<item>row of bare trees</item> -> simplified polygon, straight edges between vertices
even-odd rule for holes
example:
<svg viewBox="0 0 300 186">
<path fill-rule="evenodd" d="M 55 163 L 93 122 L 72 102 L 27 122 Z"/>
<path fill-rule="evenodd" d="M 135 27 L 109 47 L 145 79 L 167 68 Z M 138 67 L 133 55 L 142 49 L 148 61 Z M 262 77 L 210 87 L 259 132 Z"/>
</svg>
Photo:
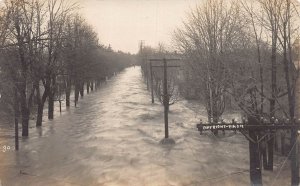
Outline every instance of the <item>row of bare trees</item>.
<svg viewBox="0 0 300 186">
<path fill-rule="evenodd" d="M 39 1 L 11 1 L 4 2 L 1 13 L 3 24 L 1 28 L 2 43 L 1 52 L 3 72 L 9 75 L 14 86 L 15 97 L 13 102 L 20 103 L 20 108 L 22 120 L 22 136 L 28 136 L 28 126 L 30 117 L 30 113 L 34 97 L 35 92 L 37 92 L 38 113 L 37 125 L 41 125 L 43 105 L 48 97 L 49 99 L 48 105 L 49 109 L 49 119 L 53 119 L 53 106 L 55 90 L 55 84 L 56 76 L 61 65 L 61 53 L 63 46 L 63 28 L 67 21 L 68 15 L 72 13 L 73 5 L 67 5 L 62 1 L 47 1 L 43 2 Z M 40 82 L 42 82 L 44 87 L 44 93 L 40 94 Z M 19 108 L 15 103 L 15 114 L 19 113 Z"/>
<path fill-rule="evenodd" d="M 296 117 L 295 106 L 296 89 L 299 67 L 294 64 L 300 59 L 296 58 L 299 49 L 295 50 L 294 44 L 299 38 L 299 16 L 298 12 L 299 4 L 296 0 L 256 0 L 252 1 L 240 0 L 207 0 L 191 10 L 182 26 L 175 31 L 174 38 L 177 48 L 184 57 L 186 65 L 185 69 L 189 75 L 188 79 L 193 79 L 193 85 L 198 87 L 201 99 L 205 103 L 209 122 L 218 122 L 225 110 L 227 98 L 234 99 L 237 106 L 248 116 L 254 117 L 259 120 L 263 117 L 269 120 L 273 118 L 286 118 L 292 121 Z M 293 170 L 292 183 L 299 183 L 299 169 L 295 159 L 297 149 L 293 147 L 297 137 L 297 130 L 292 130 L 290 148 L 292 150 Z M 264 151 L 265 169 L 273 170 L 273 154 L 274 138 L 269 137 Z"/>
<path fill-rule="evenodd" d="M 22 121 L 22 136 L 28 136 L 29 122 L 31 115 L 35 113 L 34 107 L 36 107 L 36 126 L 42 126 L 44 105 L 48 100 L 48 119 L 53 119 L 54 115 L 54 102 L 60 94 L 65 94 L 66 100 L 66 106 L 70 107 L 70 96 L 72 88 L 74 86 L 75 100 L 75 106 L 78 101 L 79 95 L 83 96 L 84 89 L 84 85 L 87 84 L 87 92 L 100 82 L 105 80 L 106 76 L 110 76 L 128 65 L 132 59 L 131 54 L 117 53 L 112 51 L 110 47 L 106 47 L 99 45 L 97 35 L 94 31 L 77 12 L 78 6 L 67 1 L 63 0 L 6 0 L 0 3 L 0 89 L 2 97 L 1 104 L 3 104 L 6 94 L 6 102 L 10 105 L 14 105 L 13 110 L 16 120 L 20 117 Z M 127 63 L 121 61 L 127 59 Z"/>
</svg>

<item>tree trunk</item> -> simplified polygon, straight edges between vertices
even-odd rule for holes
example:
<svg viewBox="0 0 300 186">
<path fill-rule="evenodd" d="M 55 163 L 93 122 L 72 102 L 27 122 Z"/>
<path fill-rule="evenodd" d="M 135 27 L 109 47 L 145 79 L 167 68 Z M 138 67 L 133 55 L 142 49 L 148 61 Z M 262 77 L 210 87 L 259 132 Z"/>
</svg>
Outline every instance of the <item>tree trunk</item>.
<svg viewBox="0 0 300 186">
<path fill-rule="evenodd" d="M 292 69 L 290 69 L 292 61 L 289 61 L 288 56 L 288 48 L 290 44 L 288 40 L 288 38 L 290 34 L 287 29 L 290 29 L 290 25 L 287 25 L 286 22 L 283 26 L 283 57 L 284 65 L 285 77 L 288 94 L 288 100 L 290 120 L 294 122 L 295 112 L 295 90 L 292 90 L 292 84 L 290 81 L 290 75 L 292 78 L 293 81 L 294 79 L 294 73 Z M 291 157 L 290 155 L 291 161 L 291 185 L 299 185 L 299 167 L 298 146 L 297 140 L 298 134 L 298 129 L 294 127 L 291 131 L 291 137 L 290 141 L 291 149 Z M 288 9 L 290 5 L 291 4 L 288 4 Z"/>
<path fill-rule="evenodd" d="M 277 94 L 277 66 L 276 62 L 277 44 L 277 35 L 276 31 L 273 31 L 272 45 L 271 64 L 271 87 L 272 93 L 270 101 L 270 116 L 271 118 L 275 116 L 275 106 Z M 268 168 L 269 170 L 273 170 L 273 156 L 274 142 L 273 140 L 269 140 L 267 144 L 268 154 Z M 270 136 L 269 137 L 270 139 Z"/>
<path fill-rule="evenodd" d="M 218 123 L 218 118 L 217 118 L 213 116 L 213 121 L 214 123 Z M 218 130 L 215 130 L 213 131 L 214 135 L 218 135 Z M 213 113 L 213 115 L 214 115 L 214 114 Z"/>
<path fill-rule="evenodd" d="M 22 136 L 26 136 L 26 138 L 29 134 L 29 117 L 30 113 L 29 110 L 24 103 L 21 103 L 22 120 Z M 24 99 L 26 99 L 25 97 Z"/>
<path fill-rule="evenodd" d="M 40 91 L 39 86 L 36 87 L 37 95 L 37 99 L 36 99 L 38 107 L 37 116 L 36 125 L 37 127 L 42 126 L 43 111 L 45 102 L 48 95 L 48 89 L 45 89 L 44 93 L 43 94 L 41 99 L 40 96 Z"/>
<path fill-rule="evenodd" d="M 218 123 L 219 119 L 218 115 L 217 114 L 217 110 L 214 103 L 212 101 L 217 99 L 212 97 L 214 96 L 212 96 L 210 102 L 209 100 L 210 108 L 209 115 L 211 122 L 216 123 Z M 212 130 L 212 131 L 214 135 L 218 135 L 218 130 Z M 215 94 L 211 94 L 213 95 Z"/>
<path fill-rule="evenodd" d="M 270 137 L 272 136 L 270 134 L 268 137 L 267 148 L 268 162 L 267 169 L 265 170 L 269 170 L 273 171 L 273 165 L 274 149 L 274 138 Z"/>
<path fill-rule="evenodd" d="M 71 89 L 70 91 L 69 86 L 66 90 L 66 107 L 70 107 L 70 97 Z"/>
<path fill-rule="evenodd" d="M 43 105 L 40 103 L 42 102 L 40 96 L 40 89 L 38 83 L 36 85 L 36 91 L 37 93 L 36 98 L 36 102 L 38 106 L 37 117 L 36 123 L 36 127 L 42 126 L 42 120 L 43 112 L 41 110 L 43 109 Z"/>
<path fill-rule="evenodd" d="M 47 85 L 48 89 L 48 119 L 51 120 L 54 118 L 54 98 L 56 90 L 55 86 L 56 84 L 56 78 L 54 74 L 53 75 L 48 77 L 48 87 Z"/>
<path fill-rule="evenodd" d="M 84 83 L 80 83 L 80 89 L 79 93 L 80 91 L 80 96 L 83 97 L 84 95 Z"/>
<path fill-rule="evenodd" d="M 19 128 L 18 121 L 19 123 L 18 119 L 19 121 L 19 106 L 18 95 L 17 88 L 15 88 L 14 91 L 14 113 L 15 119 L 14 117 L 15 123 L 15 149 L 18 150 L 19 150 Z"/>
<path fill-rule="evenodd" d="M 262 185 L 262 180 L 261 169 L 258 146 L 257 143 L 252 143 L 254 142 L 249 141 L 250 160 L 250 175 L 251 185 L 260 186 Z M 249 130 L 249 136 L 255 138 L 256 135 L 255 135 L 253 131 L 251 133 Z"/>
<path fill-rule="evenodd" d="M 284 156 L 286 154 L 285 145 L 285 134 L 283 132 L 280 134 L 281 144 L 281 154 Z"/>
<path fill-rule="evenodd" d="M 48 98 L 48 119 L 51 120 L 54 118 L 54 93 L 50 92 Z"/>
<path fill-rule="evenodd" d="M 263 168 L 266 170 L 268 170 L 268 166 L 267 151 L 267 141 L 263 141 L 263 143 L 261 143 L 259 148 L 260 148 L 261 157 L 262 157 Z"/>
<path fill-rule="evenodd" d="M 22 136 L 28 136 L 29 132 L 29 118 L 30 112 L 27 104 L 26 91 L 25 92 L 26 88 L 27 87 L 22 86 L 21 88 L 22 90 L 20 92 L 20 98 L 21 108 L 22 124 Z"/>
<path fill-rule="evenodd" d="M 299 155 L 298 136 L 298 132 L 299 128 L 297 124 L 297 127 L 292 129 L 291 134 L 291 185 L 295 186 L 299 185 L 300 178 L 299 175 Z M 295 82 L 295 90 L 294 88 L 292 92 L 292 89 L 288 81 L 287 82 L 288 93 L 290 116 L 293 121 L 293 124 L 296 124 L 296 119 L 294 119 L 295 115 L 295 109 L 296 97 L 295 95 L 296 91 L 299 92 L 299 80 L 295 78 L 295 74 L 292 67 L 291 72 L 287 69 L 285 70 L 288 74 L 286 75 L 291 75 L 292 80 Z M 285 56 L 286 58 L 286 66 L 288 63 L 292 66 L 293 60 L 292 62 L 292 58 L 291 31 L 291 12 L 290 8 L 292 2 L 288 1 L 287 2 L 288 16 L 287 14 L 288 19 L 287 32 L 285 29 L 284 35 L 288 46 L 284 46 L 287 47 L 289 51 L 289 59 L 287 59 L 287 55 Z M 288 78 L 285 80 L 290 80 Z M 297 103 L 299 103 L 298 101 L 297 99 Z M 298 113 L 297 112 L 296 117 Z"/>
<path fill-rule="evenodd" d="M 86 84 L 87 94 L 89 94 L 90 90 L 90 82 L 88 80 Z"/>
<path fill-rule="evenodd" d="M 299 155 L 299 149 L 297 141 L 298 134 L 298 130 L 296 129 L 292 129 L 291 134 L 291 143 L 292 141 L 291 148 L 292 146 L 291 153 L 291 180 L 292 186 L 298 186 L 299 184 L 299 158 L 298 153 Z"/>
<path fill-rule="evenodd" d="M 70 107 L 70 101 L 71 87 L 71 83 L 68 79 L 67 82 L 68 80 L 66 87 L 66 107 Z"/>
<path fill-rule="evenodd" d="M 264 169 L 267 170 L 268 170 L 268 165 L 267 156 L 267 152 L 265 147 L 261 152 L 262 153 L 263 165 Z"/>
<path fill-rule="evenodd" d="M 75 84 L 75 93 L 74 91 L 75 95 L 75 108 L 77 106 L 79 95 L 79 85 L 77 84 Z"/>
<path fill-rule="evenodd" d="M 91 91 L 94 91 L 94 81 L 91 81 L 90 85 Z"/>
<path fill-rule="evenodd" d="M 39 103 L 38 104 L 38 108 L 37 115 L 36 126 L 38 127 L 42 126 L 43 111 L 44 104 L 41 102 Z"/>
<path fill-rule="evenodd" d="M 274 151 L 279 152 L 279 148 L 278 137 L 279 135 L 277 131 L 274 136 L 275 140 L 274 138 Z"/>
</svg>

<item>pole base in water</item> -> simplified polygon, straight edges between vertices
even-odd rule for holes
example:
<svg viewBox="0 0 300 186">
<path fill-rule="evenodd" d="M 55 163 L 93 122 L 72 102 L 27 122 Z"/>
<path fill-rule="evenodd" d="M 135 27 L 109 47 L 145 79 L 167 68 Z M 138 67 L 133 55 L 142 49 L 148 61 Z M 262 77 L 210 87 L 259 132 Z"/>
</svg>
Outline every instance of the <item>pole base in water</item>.
<svg viewBox="0 0 300 186">
<path fill-rule="evenodd" d="M 165 145 L 175 145 L 175 140 L 171 138 L 165 138 L 161 140 L 160 143 L 160 144 Z"/>
</svg>

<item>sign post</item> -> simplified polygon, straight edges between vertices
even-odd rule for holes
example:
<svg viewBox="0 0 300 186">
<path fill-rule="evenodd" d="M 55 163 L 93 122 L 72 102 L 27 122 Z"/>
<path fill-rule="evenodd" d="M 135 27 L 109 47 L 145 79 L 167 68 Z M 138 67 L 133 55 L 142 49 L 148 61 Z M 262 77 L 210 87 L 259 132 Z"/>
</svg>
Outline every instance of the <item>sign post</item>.
<svg viewBox="0 0 300 186">
<path fill-rule="evenodd" d="M 267 137 L 274 134 L 276 130 L 288 130 L 297 131 L 299 125 L 295 121 L 289 122 L 284 122 L 281 124 L 278 123 L 278 120 L 272 120 L 270 123 L 262 122 L 264 120 L 259 120 L 253 117 L 249 117 L 247 123 L 244 119 L 242 123 L 237 123 L 233 121 L 232 123 L 223 123 L 197 124 L 197 127 L 201 135 L 205 131 L 216 131 L 220 130 L 225 131 L 225 130 L 238 131 L 242 133 L 249 141 L 250 173 L 250 177 L 251 185 L 262 185 L 261 163 L 260 158 L 259 144 L 261 141 L 266 139 L 269 140 Z M 292 175 L 299 173 L 299 168 L 298 164 L 291 166 L 292 177 L 298 177 L 298 180 L 290 180 L 292 181 L 291 185 L 294 186 L 294 183 L 299 180 L 299 175 Z M 294 150 L 297 152 L 297 147 L 292 147 L 292 151 Z M 264 132 L 264 135 L 261 135 L 261 132 Z M 298 153 L 294 154 L 298 155 Z"/>
</svg>

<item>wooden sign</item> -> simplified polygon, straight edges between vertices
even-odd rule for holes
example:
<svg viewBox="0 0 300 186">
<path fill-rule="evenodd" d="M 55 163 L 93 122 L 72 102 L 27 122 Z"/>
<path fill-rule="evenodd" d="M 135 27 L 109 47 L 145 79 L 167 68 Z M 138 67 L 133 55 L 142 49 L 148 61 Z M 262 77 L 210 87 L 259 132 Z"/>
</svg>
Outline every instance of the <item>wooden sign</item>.
<svg viewBox="0 0 300 186">
<path fill-rule="evenodd" d="M 270 124 L 252 125 L 240 123 L 234 124 L 229 123 L 231 124 L 197 124 L 197 127 L 200 132 L 204 131 L 213 130 L 255 130 L 259 131 L 264 130 L 269 130 L 286 129 L 291 129 L 295 127 L 297 127 L 297 125 L 289 124 Z"/>
</svg>

